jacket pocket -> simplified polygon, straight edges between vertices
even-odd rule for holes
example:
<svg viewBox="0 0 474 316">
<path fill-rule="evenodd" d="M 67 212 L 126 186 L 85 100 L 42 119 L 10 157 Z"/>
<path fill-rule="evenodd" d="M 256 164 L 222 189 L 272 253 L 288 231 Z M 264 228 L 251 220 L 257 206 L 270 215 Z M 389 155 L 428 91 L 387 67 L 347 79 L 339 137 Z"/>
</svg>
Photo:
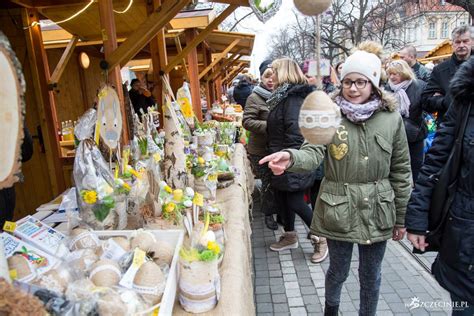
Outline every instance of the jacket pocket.
<svg viewBox="0 0 474 316">
<path fill-rule="evenodd" d="M 327 230 L 331 232 L 335 232 L 346 233 L 351 231 L 351 222 L 352 222 L 350 209 L 349 200 L 348 196 L 344 196 L 334 195 L 329 193 L 323 192 L 320 197 L 323 203 L 322 204 L 323 211 L 322 226 Z"/>
<path fill-rule="evenodd" d="M 378 134 L 375 134 L 376 143 L 380 146 L 383 151 L 391 156 L 392 152 L 392 145 L 382 136 Z"/>
<path fill-rule="evenodd" d="M 377 205 L 375 219 L 376 217 L 376 224 L 379 229 L 384 230 L 392 229 L 394 227 L 396 219 L 396 210 L 394 202 L 395 195 L 392 189 L 388 191 L 379 192 L 377 198 Z"/>
<path fill-rule="evenodd" d="M 456 216 L 450 211 L 443 234 L 443 239 L 441 244 L 440 255 L 444 262 L 454 267 L 464 267 L 474 264 L 474 221 Z"/>
</svg>

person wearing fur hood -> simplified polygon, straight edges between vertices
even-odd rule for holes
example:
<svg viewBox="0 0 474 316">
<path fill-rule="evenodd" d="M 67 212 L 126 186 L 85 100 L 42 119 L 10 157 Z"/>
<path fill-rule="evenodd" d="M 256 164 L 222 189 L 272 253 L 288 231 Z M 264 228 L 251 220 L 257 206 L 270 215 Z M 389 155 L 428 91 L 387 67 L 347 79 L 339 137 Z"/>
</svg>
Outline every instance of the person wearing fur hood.
<svg viewBox="0 0 474 316">
<path fill-rule="evenodd" d="M 412 185 L 408 144 L 403 120 L 399 112 L 396 98 L 391 94 L 380 89 L 381 61 L 375 54 L 359 50 L 348 57 L 342 69 L 341 90 L 334 94 L 334 100 L 339 107 L 343 116 L 342 121 L 330 144 L 326 146 L 305 144 L 299 149 L 286 149 L 265 157 L 259 162 L 268 163 L 274 174 L 307 172 L 314 170 L 324 161 L 324 177 L 315 207 L 311 230 L 313 234 L 327 238 L 330 262 L 325 281 L 325 315 L 338 315 L 342 286 L 349 274 L 353 248 L 356 243 L 359 249 L 360 315 L 376 315 L 381 279 L 381 267 L 388 239 L 401 240 L 405 233 L 404 223 L 406 206 L 409 198 Z"/>
<path fill-rule="evenodd" d="M 448 164 L 448 159 L 453 151 L 453 157 L 459 157 L 459 166 L 455 181 L 455 189 L 447 196 L 446 200 L 451 202 L 448 215 L 444 229 L 439 253 L 432 267 L 432 272 L 440 285 L 450 292 L 454 304 L 453 315 L 474 315 L 474 309 L 474 173 L 474 108 L 472 104 L 474 97 L 474 57 L 470 57 L 467 61 L 462 64 L 452 79 L 449 87 L 453 101 L 447 112 L 443 122 L 437 132 L 436 138 L 426 156 L 409 203 L 406 216 L 406 225 L 408 233 L 408 238 L 415 248 L 425 251 L 428 244 L 424 241 L 428 229 L 429 210 L 435 184 L 433 177 L 439 174 L 444 166 L 451 168 L 456 164 Z M 460 146 L 455 146 L 457 133 L 463 132 Z"/>
</svg>

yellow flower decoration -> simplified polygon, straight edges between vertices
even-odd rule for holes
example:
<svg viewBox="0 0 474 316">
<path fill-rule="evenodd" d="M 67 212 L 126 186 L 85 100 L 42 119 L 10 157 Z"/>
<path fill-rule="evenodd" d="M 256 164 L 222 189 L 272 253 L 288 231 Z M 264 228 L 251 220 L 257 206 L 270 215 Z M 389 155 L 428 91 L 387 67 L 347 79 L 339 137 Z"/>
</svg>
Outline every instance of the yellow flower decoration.
<svg viewBox="0 0 474 316">
<path fill-rule="evenodd" d="M 172 193 L 173 191 L 171 187 L 167 185 L 164 187 L 164 190 L 168 193 Z"/>
<path fill-rule="evenodd" d="M 165 208 L 165 212 L 168 212 L 169 213 L 174 211 L 176 207 L 176 204 L 172 202 L 171 202 L 167 204 L 166 204 Z"/>
<path fill-rule="evenodd" d="M 216 243 L 218 242 L 213 241 L 209 241 L 207 245 L 208 250 L 212 251 L 216 255 L 220 253 L 220 248 L 218 244 Z"/>
<path fill-rule="evenodd" d="M 173 191 L 173 199 L 177 202 L 181 202 L 183 198 L 183 190 L 179 189 L 177 189 Z"/>
<path fill-rule="evenodd" d="M 204 165 L 205 164 L 205 160 L 201 157 L 197 157 L 199 158 L 197 160 L 200 165 Z"/>
<path fill-rule="evenodd" d="M 92 190 L 82 191 L 82 196 L 85 203 L 90 204 L 95 204 L 97 201 L 97 192 L 96 192 Z"/>
</svg>

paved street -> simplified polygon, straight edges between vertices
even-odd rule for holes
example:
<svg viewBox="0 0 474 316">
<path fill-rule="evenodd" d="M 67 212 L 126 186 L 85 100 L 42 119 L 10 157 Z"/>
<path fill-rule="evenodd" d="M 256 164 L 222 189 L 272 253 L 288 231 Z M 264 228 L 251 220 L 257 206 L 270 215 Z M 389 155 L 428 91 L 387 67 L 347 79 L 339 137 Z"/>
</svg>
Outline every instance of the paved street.
<svg viewBox="0 0 474 316">
<path fill-rule="evenodd" d="M 329 265 L 329 259 L 320 264 L 311 264 L 310 259 L 313 249 L 310 241 L 306 239 L 307 231 L 298 216 L 296 226 L 299 236 L 300 248 L 277 253 L 269 250 L 269 245 L 280 237 L 281 232 L 268 230 L 264 224 L 264 218 L 259 211 L 254 211 L 252 226 L 253 231 L 252 240 L 254 267 L 254 285 L 257 315 L 322 315 L 322 308 L 324 304 L 324 277 Z M 382 272 L 383 276 L 377 315 L 450 315 L 450 308 L 443 309 L 418 307 L 410 310 L 408 306 L 415 297 L 422 303 L 428 304 L 449 302 L 449 294 L 438 285 L 434 279 L 412 255 L 400 243 L 389 241 L 383 264 Z M 359 302 L 358 265 L 358 252 L 355 246 L 353 254 L 350 276 L 343 286 L 340 309 L 342 315 L 358 315 Z M 421 257 L 428 266 L 432 260 L 433 255 Z"/>
</svg>

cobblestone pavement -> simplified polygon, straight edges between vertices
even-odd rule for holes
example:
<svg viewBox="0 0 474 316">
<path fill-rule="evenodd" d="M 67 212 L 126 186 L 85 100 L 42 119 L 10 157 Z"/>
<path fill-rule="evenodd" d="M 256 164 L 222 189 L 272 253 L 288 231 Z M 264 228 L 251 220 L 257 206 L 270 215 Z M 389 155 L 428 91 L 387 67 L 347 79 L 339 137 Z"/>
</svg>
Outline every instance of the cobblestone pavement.
<svg viewBox="0 0 474 316">
<path fill-rule="evenodd" d="M 269 245 L 279 238 L 281 231 L 272 231 L 265 227 L 264 218 L 260 212 L 254 210 L 252 226 L 252 240 L 254 271 L 254 289 L 257 315 L 322 315 L 324 303 L 324 277 L 329 265 L 329 258 L 320 264 L 314 264 L 309 261 L 313 248 L 310 242 L 306 237 L 307 230 L 297 215 L 296 227 L 300 243 L 299 248 L 278 253 L 269 250 Z M 377 314 L 381 316 L 390 315 L 450 315 L 450 307 L 435 308 L 433 304 L 445 305 L 449 300 L 449 294 L 439 286 L 435 280 L 411 254 L 397 242 L 390 241 L 387 248 L 382 267 L 382 282 Z M 340 311 L 342 315 L 358 315 L 359 303 L 358 262 L 358 252 L 355 246 L 353 254 L 350 274 L 342 289 Z M 425 306 L 410 309 L 409 305 L 415 297 Z M 426 257 L 427 262 L 433 258 Z"/>
</svg>

